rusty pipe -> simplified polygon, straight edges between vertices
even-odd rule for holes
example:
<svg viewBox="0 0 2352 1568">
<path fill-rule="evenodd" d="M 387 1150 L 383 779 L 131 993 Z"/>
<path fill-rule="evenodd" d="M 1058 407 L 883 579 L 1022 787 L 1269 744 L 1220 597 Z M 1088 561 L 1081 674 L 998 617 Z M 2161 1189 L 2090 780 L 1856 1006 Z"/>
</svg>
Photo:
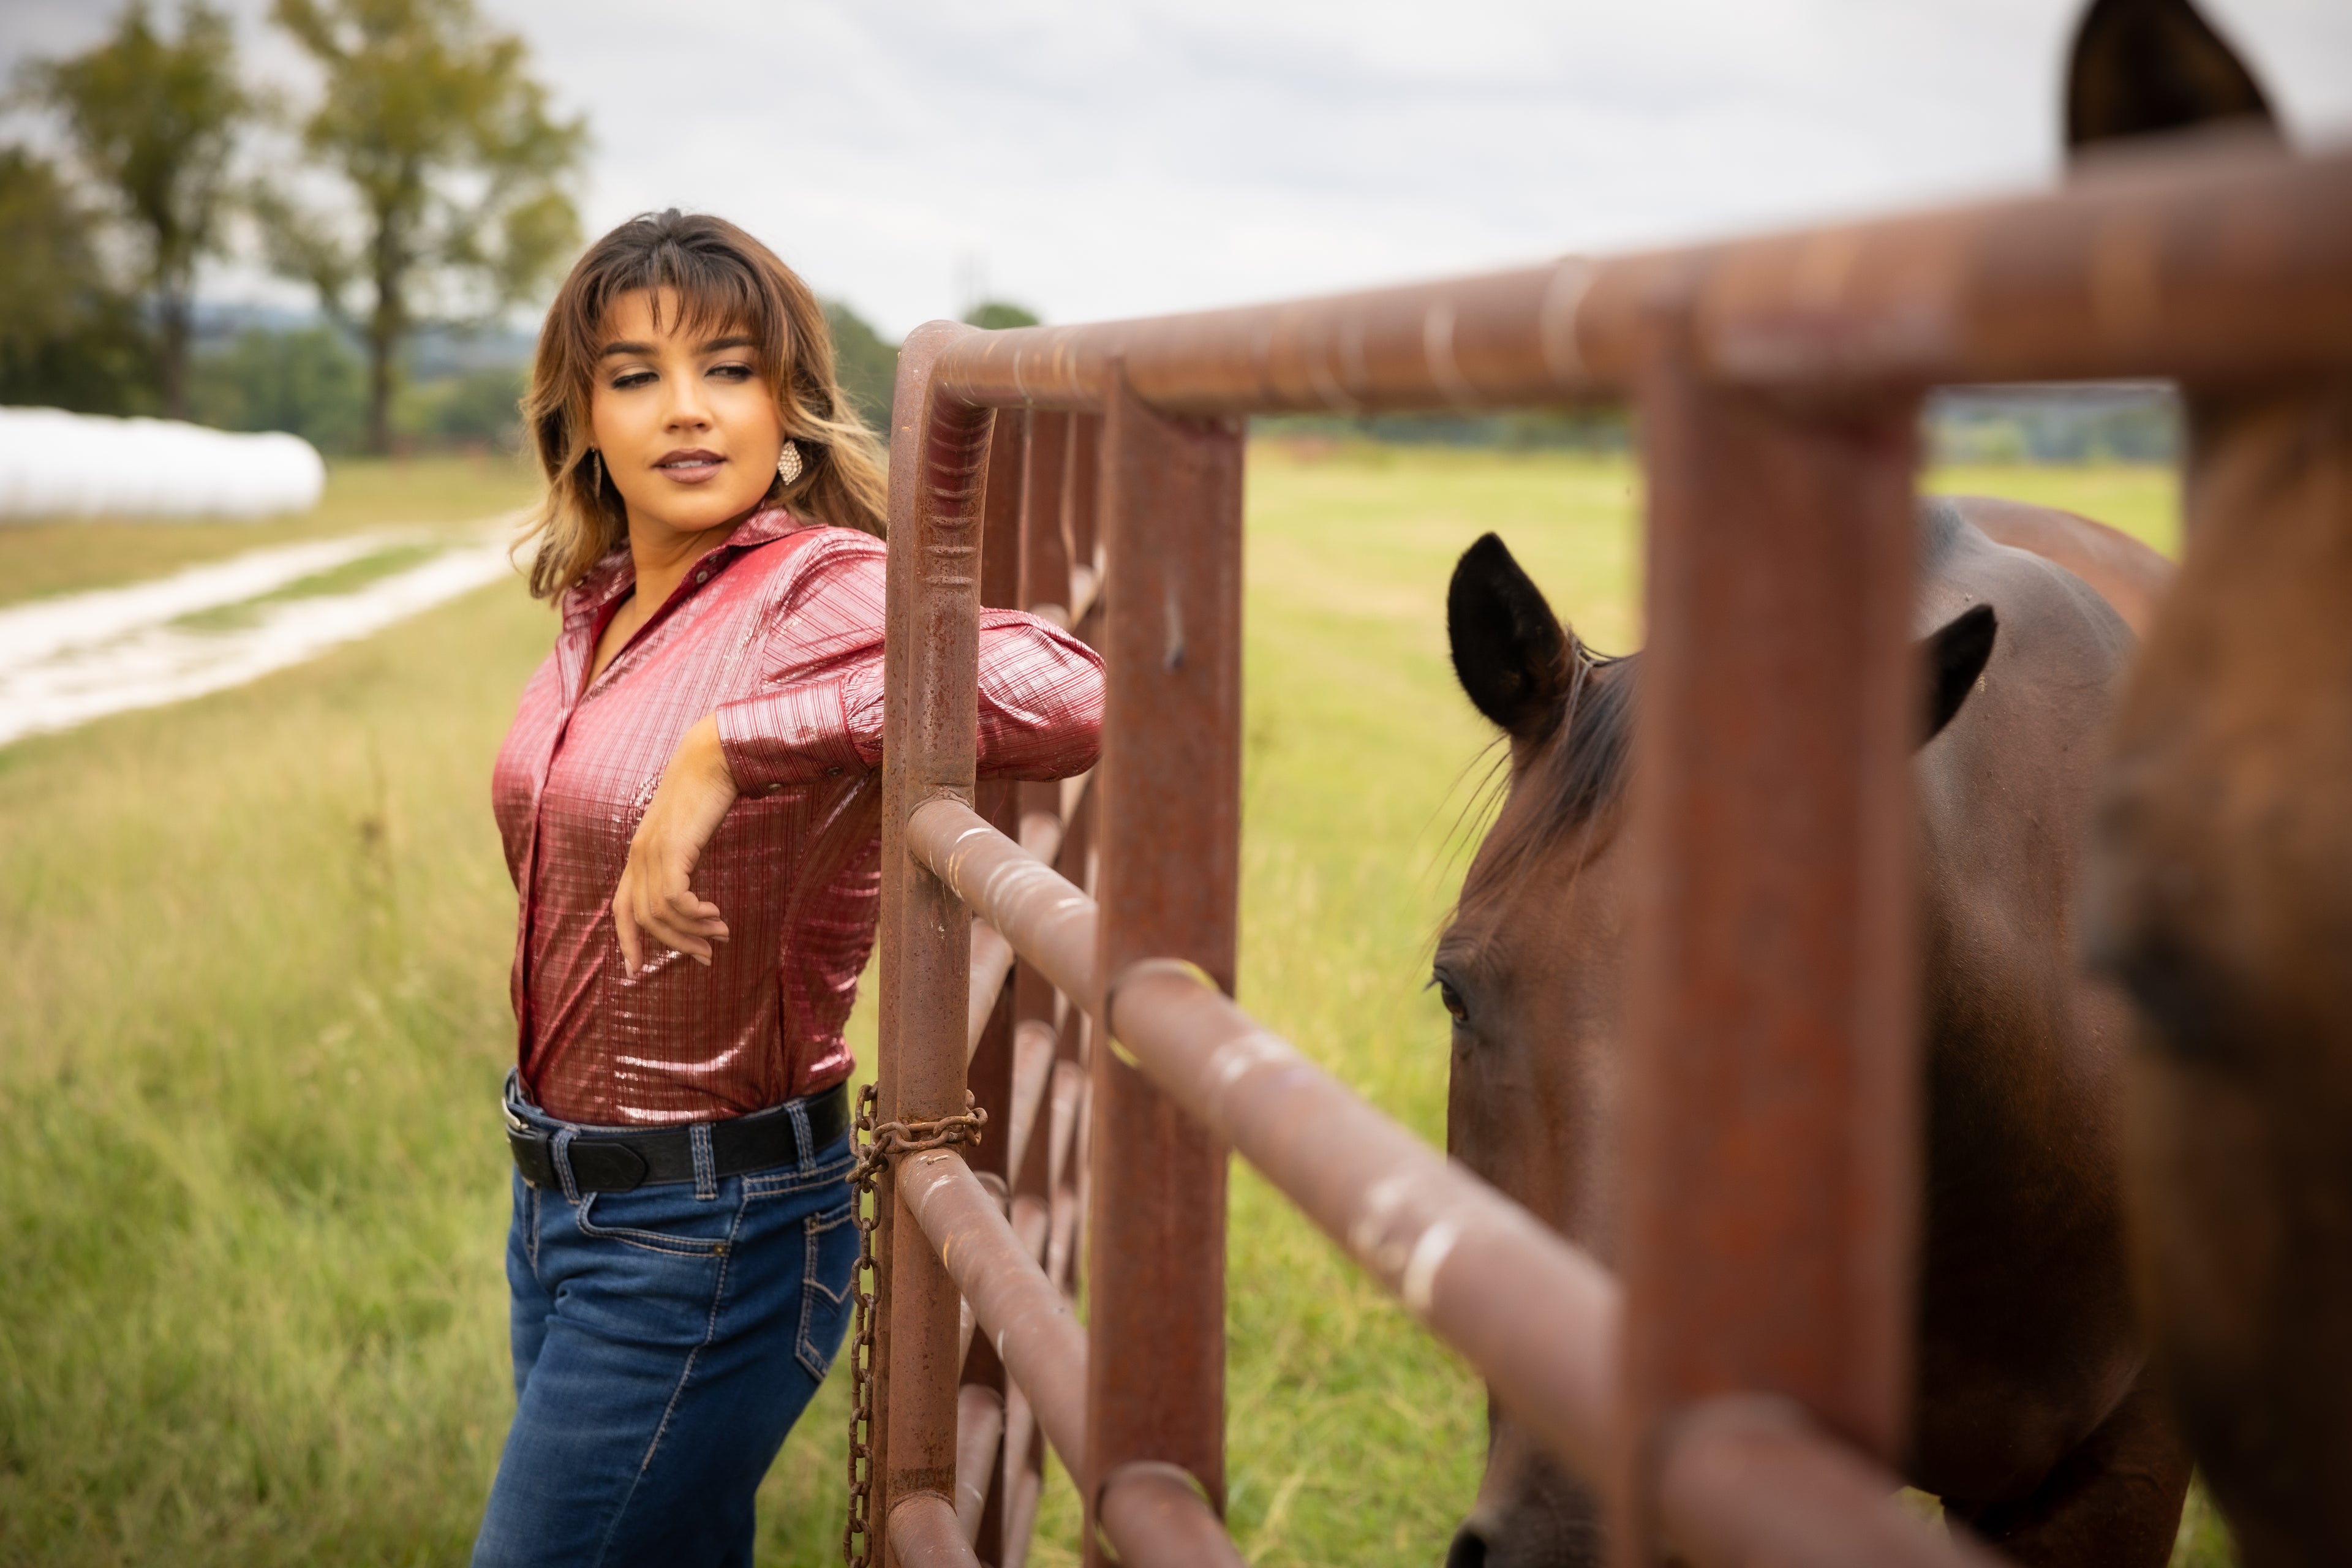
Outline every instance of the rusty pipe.
<svg viewBox="0 0 2352 1568">
<path fill-rule="evenodd" d="M 955 1517 L 966 1540 L 976 1540 L 998 1455 L 1000 1439 L 1006 1434 L 1006 1402 L 995 1388 L 968 1382 L 959 1389 Z"/>
<path fill-rule="evenodd" d="M 1719 377 L 1770 384 L 1963 383 L 2294 374 L 2352 360 L 2352 153 L 2294 156 L 2268 146 L 2230 143 L 2114 157 L 2056 190 L 1916 214 L 1613 258 L 1577 259 L 1441 281 L 1221 310 L 1077 326 L 1025 328 L 961 338 L 940 360 L 939 392 L 974 405 L 1101 409 L 1119 361 L 1137 395 L 1161 413 L 1192 416 L 1522 406 L 1621 396 L 1635 380 L 1644 322 L 1661 305 L 1692 311 L 1700 368 Z"/>
<path fill-rule="evenodd" d="M 1084 1473 L 1086 1338 L 1066 1298 L 1055 1288 L 1017 1238 L 997 1203 L 954 1152 L 941 1149 L 906 1157 L 898 1164 L 900 1200 L 929 1241 L 1013 1379 L 1020 1384 L 1046 1438 L 1074 1473 Z"/>
<path fill-rule="evenodd" d="M 937 795 L 914 807 L 906 825 L 908 850 L 945 882 L 1080 1008 L 1099 1018 L 1102 1000 L 1094 975 L 1098 912 L 1093 900 L 984 821 L 962 801 L 950 795 Z"/>
<path fill-rule="evenodd" d="M 1007 1169 L 1018 1173 L 1024 1166 L 1029 1142 L 1039 1123 L 1055 1064 L 1055 1036 L 1051 1025 L 1041 1019 L 1026 1019 L 1014 1029 L 1011 1101 L 1006 1117 L 1005 1141 Z"/>
<path fill-rule="evenodd" d="M 1494 1190 L 1453 1165 L 1254 1023 L 1186 966 L 1144 962 L 1121 973 L 1112 1031 L 1158 1084 L 1244 1156 L 1414 1311 L 1490 1376 L 1512 1405 L 1583 1475 L 1604 1476 L 1613 1415 L 1617 1286 L 1602 1268 Z M 1095 927 L 1092 900 L 1034 861 L 959 802 L 934 798 L 910 816 L 908 848 L 1003 931 L 1060 989 L 1103 1015 L 1094 964 L 1066 946 L 1068 932 Z M 1046 939 L 1036 952 L 1026 945 L 1030 932 Z"/>
<path fill-rule="evenodd" d="M 1621 1303 L 1616 1281 L 1588 1256 L 1374 1110 L 1258 1025 L 1187 964 L 1149 960 L 1128 966 L 1108 988 L 1111 1034 L 1181 1107 L 1228 1142 L 1393 1294 L 1491 1381 L 1497 1396 L 1579 1475 L 1605 1483 L 1614 1451 L 1614 1371 Z M 1077 889 L 995 872 L 1018 849 L 964 808 L 934 800 L 909 821 L 909 849 L 1005 931 L 1058 932 L 1093 917 Z M 1746 1563 L 1773 1542 L 1773 1515 L 1736 1510 L 1696 1521 L 1703 1562 Z M 1777 1440 L 1788 1469 L 1819 1487 L 1826 1477 L 1881 1474 L 1872 1465 L 1824 1440 L 1797 1431 Z M 1905 1561 L 1955 1565 L 1970 1561 L 1909 1523 Z M 1092 972 L 1024 952 L 1070 994 L 1104 994 Z M 1688 1489 L 1661 1484 L 1659 1495 L 1670 1534 L 1680 1525 Z M 1855 1525 L 1858 1553 L 1887 1525 L 1874 1514 Z M 1029 920 L 1026 904 L 1052 917 Z"/>
<path fill-rule="evenodd" d="M 971 930 L 967 1058 L 977 1052 L 1003 986 L 1016 959 L 1010 944 L 986 921 L 975 921 Z M 1041 863 L 1051 866 L 1064 840 L 1066 823 L 1046 812 L 1028 812 L 1019 820 L 1020 847 Z M 1075 809 L 1076 794 L 1066 797 Z M 1081 785 L 1087 775 L 1077 775 Z"/>
<path fill-rule="evenodd" d="M 966 1051 L 967 1063 L 976 1054 L 992 1016 L 1001 993 L 1016 959 L 1010 943 L 987 922 L 975 921 L 971 929 Z"/>
<path fill-rule="evenodd" d="M 1898 1480 L 1862 1455 L 1831 1440 L 1794 1402 L 1764 1395 L 1726 1395 L 1684 1409 L 1664 1428 L 1654 1481 L 1654 1506 L 1676 1554 L 1700 1563 L 1803 1563 L 1811 1568 L 1996 1568 L 2005 1561 L 1958 1531 L 1944 1541 L 1922 1528 L 1894 1497 Z"/>
<path fill-rule="evenodd" d="M 898 1568 L 982 1568 L 981 1563 L 957 1521 L 956 1514 L 944 1499 L 932 1492 L 910 1492 L 892 1507 L 887 1522 L 887 1539 Z"/>
<path fill-rule="evenodd" d="M 1243 1568 L 1244 1561 L 1193 1478 L 1175 1464 L 1138 1460 L 1119 1467 L 1104 1481 L 1099 1505 L 1099 1518 L 1125 1568 Z"/>
</svg>

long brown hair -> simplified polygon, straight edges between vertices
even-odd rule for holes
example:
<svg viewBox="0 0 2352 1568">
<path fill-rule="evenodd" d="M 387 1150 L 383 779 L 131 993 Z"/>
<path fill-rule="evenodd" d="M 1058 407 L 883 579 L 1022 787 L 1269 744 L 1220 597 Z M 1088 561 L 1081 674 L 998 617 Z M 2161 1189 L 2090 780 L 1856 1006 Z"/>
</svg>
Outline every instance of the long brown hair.
<svg viewBox="0 0 2352 1568">
<path fill-rule="evenodd" d="M 835 348 L 818 300 L 802 279 L 756 238 L 723 218 L 673 210 L 631 218 L 595 242 L 577 262 L 556 295 L 540 335 L 522 414 L 549 489 L 517 548 L 533 551 L 528 580 L 535 596 L 555 598 L 627 540 L 625 507 L 616 489 L 590 461 L 590 400 L 606 313 L 614 300 L 635 290 L 670 291 L 685 329 L 741 330 L 754 339 L 756 359 L 775 399 L 784 434 L 800 447 L 803 471 L 788 486 L 778 479 L 768 499 L 811 521 L 884 534 L 887 485 L 879 447 L 836 382 Z"/>
</svg>

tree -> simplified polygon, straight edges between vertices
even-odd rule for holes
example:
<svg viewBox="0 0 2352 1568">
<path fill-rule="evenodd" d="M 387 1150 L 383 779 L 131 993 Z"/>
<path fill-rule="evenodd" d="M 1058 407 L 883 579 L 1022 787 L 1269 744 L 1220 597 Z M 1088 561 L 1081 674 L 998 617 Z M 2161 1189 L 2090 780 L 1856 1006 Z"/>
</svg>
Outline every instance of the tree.
<svg viewBox="0 0 2352 1568">
<path fill-rule="evenodd" d="M 827 301 L 824 309 L 834 343 L 837 380 L 867 426 L 887 442 L 889 434 L 898 349 L 884 341 L 871 325 L 843 301 Z"/>
<path fill-rule="evenodd" d="M 277 0 L 273 16 L 323 68 L 326 90 L 300 131 L 306 152 L 349 186 L 350 205 L 338 212 L 304 207 L 280 191 L 257 200 L 278 268 L 315 286 L 324 310 L 359 338 L 368 359 L 367 444 L 377 452 L 390 449 L 400 351 L 415 328 L 430 321 L 480 321 L 526 300 L 551 279 L 580 242 L 579 216 L 563 184 L 578 167 L 586 142 L 585 122 L 551 118 L 546 89 L 529 75 L 521 39 L 485 28 L 470 0 Z M 364 309 L 351 299 L 356 285 L 365 285 Z"/>
<path fill-rule="evenodd" d="M 152 357 L 132 299 L 110 282 L 101 260 L 96 219 L 71 199 L 65 183 L 49 164 L 20 148 L 0 148 L 0 405 L 43 405 L 91 413 L 152 412 Z"/>
<path fill-rule="evenodd" d="M 1024 307 L 1012 302 L 991 300 L 976 304 L 966 313 L 964 320 L 967 324 L 992 331 L 1039 325 L 1042 318 Z"/>
<path fill-rule="evenodd" d="M 302 437 L 324 452 L 344 452 L 358 446 L 365 417 L 364 374 L 358 357 L 333 328 L 316 324 L 287 332 L 249 327 L 227 345 L 196 355 L 191 367 L 191 405 L 198 420 L 225 429 L 289 432 Z"/>
<path fill-rule="evenodd" d="M 118 199 L 122 216 L 141 236 L 144 288 L 151 300 L 158 345 L 154 359 L 163 411 L 177 417 L 184 413 L 194 277 L 200 259 L 220 247 L 236 135 L 252 106 L 236 74 L 234 38 L 226 16 L 194 0 L 183 9 L 176 43 L 156 30 L 144 0 L 133 0 L 110 38 L 82 55 L 63 60 L 33 62 L 25 72 L 29 94 L 61 113 L 80 163 Z"/>
</svg>

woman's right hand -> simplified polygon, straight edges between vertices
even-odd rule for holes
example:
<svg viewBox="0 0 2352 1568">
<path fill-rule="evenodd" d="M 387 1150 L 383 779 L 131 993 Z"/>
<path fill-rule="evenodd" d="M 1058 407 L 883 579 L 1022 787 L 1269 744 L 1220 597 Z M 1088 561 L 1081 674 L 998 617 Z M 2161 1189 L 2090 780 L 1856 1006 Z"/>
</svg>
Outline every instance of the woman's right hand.
<svg viewBox="0 0 2352 1568">
<path fill-rule="evenodd" d="M 612 908 L 627 973 L 634 978 L 646 965 L 647 945 L 654 943 L 683 952 L 708 967 L 712 963 L 713 942 L 727 941 L 730 931 L 717 906 L 695 894 L 688 884 L 698 858 L 738 795 L 737 786 L 726 761 L 714 718 L 706 716 L 687 732 L 673 753 L 635 833 Z"/>
</svg>

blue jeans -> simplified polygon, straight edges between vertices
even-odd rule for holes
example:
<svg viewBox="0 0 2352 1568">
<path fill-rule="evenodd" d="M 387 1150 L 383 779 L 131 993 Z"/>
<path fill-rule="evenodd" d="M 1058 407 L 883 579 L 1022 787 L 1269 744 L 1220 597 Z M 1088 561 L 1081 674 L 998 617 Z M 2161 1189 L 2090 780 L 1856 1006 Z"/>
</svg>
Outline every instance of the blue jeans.
<svg viewBox="0 0 2352 1568">
<path fill-rule="evenodd" d="M 835 1358 L 847 1323 L 857 1238 L 846 1175 L 852 1162 L 846 1135 L 799 1163 L 738 1176 L 571 1196 L 513 1179 L 514 1214 L 507 1256 L 517 1409 L 471 1561 L 478 1568 L 701 1565 L 751 1568 L 756 1489 Z M 565 1126 L 510 1100 L 514 1112 L 552 1131 Z"/>
</svg>

